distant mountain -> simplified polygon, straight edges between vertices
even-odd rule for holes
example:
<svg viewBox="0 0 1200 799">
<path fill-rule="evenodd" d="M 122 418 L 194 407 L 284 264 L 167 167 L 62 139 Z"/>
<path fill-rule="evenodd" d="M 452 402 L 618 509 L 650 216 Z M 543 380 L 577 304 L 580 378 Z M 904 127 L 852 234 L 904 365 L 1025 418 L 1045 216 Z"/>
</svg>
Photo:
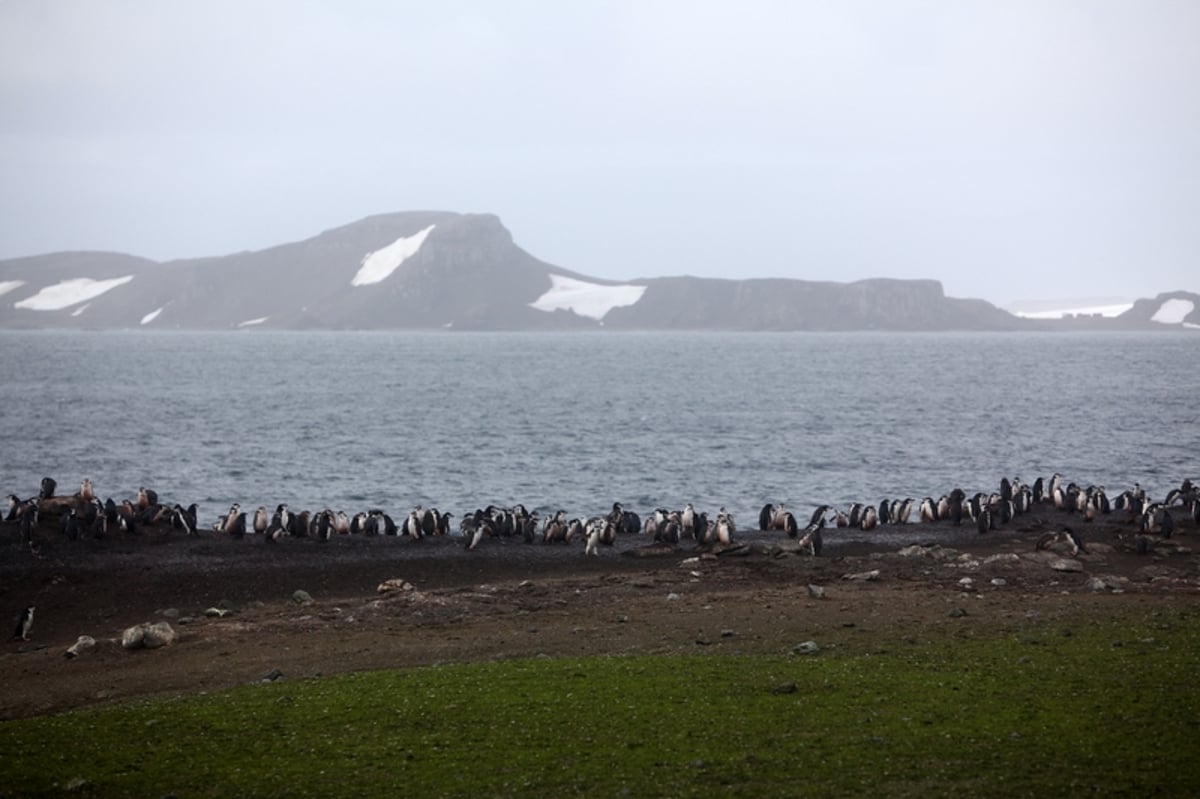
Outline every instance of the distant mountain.
<svg viewBox="0 0 1200 799">
<path fill-rule="evenodd" d="M 66 252 L 0 261 L 0 328 L 293 329 L 442 329 L 477 330 L 666 329 L 763 330 L 1011 330 L 1032 328 L 1036 325 L 980 300 L 947 298 L 938 281 L 876 279 L 844 284 L 784 279 L 724 280 L 687 277 L 650 278 L 623 283 L 591 278 L 541 261 L 519 248 L 496 216 L 442 212 L 407 212 L 373 216 L 302 241 L 253 252 L 161 263 L 117 253 Z"/>
</svg>

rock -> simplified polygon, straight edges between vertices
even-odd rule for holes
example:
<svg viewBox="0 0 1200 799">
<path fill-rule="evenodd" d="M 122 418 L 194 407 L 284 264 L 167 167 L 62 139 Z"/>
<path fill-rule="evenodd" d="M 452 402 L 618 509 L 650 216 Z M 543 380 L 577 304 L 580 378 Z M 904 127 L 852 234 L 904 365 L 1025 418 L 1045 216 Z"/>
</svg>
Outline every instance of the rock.
<svg viewBox="0 0 1200 799">
<path fill-rule="evenodd" d="M 971 577 L 963 577 L 958 581 L 961 586 L 970 588 L 974 583 L 974 579 Z"/>
<path fill-rule="evenodd" d="M 950 548 L 946 548 L 936 544 L 927 546 L 916 544 L 905 547 L 897 551 L 897 554 L 904 557 L 923 557 L 941 561 L 958 555 L 957 551 Z"/>
<path fill-rule="evenodd" d="M 310 594 L 303 590 L 296 590 L 292 595 L 292 601 L 299 605 L 308 605 L 313 603 L 314 601 Z"/>
<path fill-rule="evenodd" d="M 143 645 L 145 648 L 152 649 L 168 645 L 174 642 L 177 635 L 169 623 L 164 621 L 147 625 L 143 637 Z"/>
<path fill-rule="evenodd" d="M 1008 584 L 1006 579 L 997 577 L 991 580 L 991 585 L 998 587 L 1004 587 Z"/>
<path fill-rule="evenodd" d="M 842 579 L 852 581 L 875 581 L 879 579 L 880 575 L 880 570 L 877 569 L 869 571 L 843 575 Z"/>
<path fill-rule="evenodd" d="M 820 650 L 818 644 L 814 641 L 810 640 L 799 644 L 793 649 L 793 653 L 804 655 L 817 653 Z"/>
<path fill-rule="evenodd" d="M 1083 572 L 1083 564 L 1077 560 L 1069 558 L 1055 557 L 1049 561 L 1047 565 L 1053 570 L 1063 572 Z"/>
<path fill-rule="evenodd" d="M 143 623 L 126 629 L 122 635 L 121 644 L 124 649 L 131 650 L 146 648 L 153 649 L 168 645 L 175 641 L 176 633 L 166 621 L 154 623 Z"/>
<path fill-rule="evenodd" d="M 206 617 L 211 617 L 222 618 L 230 615 L 232 611 L 222 608 L 214 607 L 210 607 L 203 612 Z"/>
<path fill-rule="evenodd" d="M 680 599 L 680 594 L 672 592 L 667 595 L 667 601 L 676 601 Z"/>
<path fill-rule="evenodd" d="M 64 652 L 64 656 L 68 658 L 72 658 L 89 651 L 95 648 L 96 644 L 95 639 L 87 635 L 81 635 L 74 644 L 73 644 Z"/>
<path fill-rule="evenodd" d="M 380 583 L 377 588 L 377 592 L 381 594 L 414 591 L 416 587 L 407 581 L 399 578 L 393 578 Z M 293 599 L 301 604 L 308 604 L 313 600 L 308 596 L 308 602 L 304 602 L 298 599 L 293 594 Z M 296 592 L 300 594 L 305 592 Z"/>
<path fill-rule="evenodd" d="M 160 611 L 160 615 L 168 619 L 178 619 L 181 615 L 179 609 L 171 607 Z"/>
<path fill-rule="evenodd" d="M 1112 575 L 1096 575 L 1089 578 L 1085 586 L 1091 591 L 1118 590 L 1122 587 L 1122 578 Z"/>
<path fill-rule="evenodd" d="M 809 584 L 807 587 L 808 596 L 813 599 L 825 599 L 825 589 L 821 586 L 813 584 Z"/>
<path fill-rule="evenodd" d="M 793 682 L 782 684 L 773 688 L 771 692 L 776 695 L 782 695 L 793 694 L 797 692 L 798 688 L 797 684 Z"/>
<path fill-rule="evenodd" d="M 735 630 L 728 628 L 724 628 L 726 629 L 722 629 L 720 635 L 723 637 L 731 637 L 735 635 Z"/>
<path fill-rule="evenodd" d="M 121 644 L 124 649 L 131 650 L 142 648 L 144 644 L 143 643 L 146 624 L 132 626 L 123 631 L 121 639 Z"/>
<path fill-rule="evenodd" d="M 998 553 L 986 557 L 982 560 L 982 564 L 989 565 L 1000 563 L 1018 563 L 1021 557 L 1015 553 Z"/>
<path fill-rule="evenodd" d="M 966 610 L 962 608 L 954 608 L 948 614 L 950 618 L 961 618 L 967 616 Z"/>
<path fill-rule="evenodd" d="M 283 673 L 279 668 L 274 668 L 263 678 L 262 682 L 273 682 L 283 677 Z"/>
</svg>

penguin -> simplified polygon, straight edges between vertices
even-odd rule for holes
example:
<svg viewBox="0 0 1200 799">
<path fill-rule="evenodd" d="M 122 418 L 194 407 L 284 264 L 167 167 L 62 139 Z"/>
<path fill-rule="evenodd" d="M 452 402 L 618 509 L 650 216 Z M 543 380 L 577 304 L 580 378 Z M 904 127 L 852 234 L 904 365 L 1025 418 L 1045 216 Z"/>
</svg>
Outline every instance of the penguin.
<svg viewBox="0 0 1200 799">
<path fill-rule="evenodd" d="M 1012 484 L 1007 477 L 1002 477 L 1000 484 L 1000 498 L 1007 501 L 1013 499 L 1013 491 Z"/>
<path fill-rule="evenodd" d="M 848 518 L 848 523 L 850 527 L 860 527 L 864 511 L 862 503 L 854 503 L 849 507 Z"/>
<path fill-rule="evenodd" d="M 919 508 L 919 515 L 921 523 L 927 523 L 936 521 L 938 517 L 936 504 L 932 498 L 928 496 L 921 501 Z"/>
<path fill-rule="evenodd" d="M 452 527 L 451 520 L 454 515 L 451 511 L 439 515 L 438 527 L 436 534 L 440 536 L 446 536 L 450 534 Z M 527 541 L 532 541 L 533 532 L 536 530 L 537 516 L 536 512 L 528 520 L 527 527 L 528 531 L 527 536 Z"/>
<path fill-rule="evenodd" d="M 11 640 L 19 639 L 23 641 L 29 641 L 33 620 L 35 608 L 33 605 L 25 608 L 21 613 Z"/>
<path fill-rule="evenodd" d="M 314 535 L 319 542 L 328 542 L 335 525 L 334 515 L 331 509 L 326 508 L 316 515 Z"/>
<path fill-rule="evenodd" d="M 265 506 L 260 505 L 254 512 L 252 527 L 254 533 L 261 535 L 267 532 L 269 521 Z"/>
<path fill-rule="evenodd" d="M 438 512 L 435 507 L 430 509 L 423 509 L 419 518 L 422 535 L 431 535 L 436 534 L 438 527 Z"/>
<path fill-rule="evenodd" d="M 762 507 L 759 514 L 759 531 L 765 531 L 770 529 L 774 517 L 775 511 L 775 506 L 769 503 Z"/>
<path fill-rule="evenodd" d="M 982 534 L 988 532 L 992 527 L 992 514 L 990 508 L 982 507 L 976 516 L 976 525 L 978 533 Z"/>
<path fill-rule="evenodd" d="M 816 529 L 824 527 L 826 523 L 826 514 L 831 510 L 829 505 L 819 505 L 810 516 L 809 522 L 806 528 L 806 532 Z"/>
<path fill-rule="evenodd" d="M 197 513 L 197 506 L 194 502 L 186 509 L 176 502 L 173 509 L 172 524 L 176 529 L 182 530 L 189 537 L 197 535 L 196 523 Z"/>
<path fill-rule="evenodd" d="M 621 527 L 620 528 L 623 532 L 634 535 L 641 533 L 642 527 L 642 523 L 638 513 L 631 511 L 623 511 Z"/>
<path fill-rule="evenodd" d="M 17 520 L 17 513 L 21 503 L 20 499 L 15 495 L 11 494 L 7 496 L 8 509 L 4 519 L 4 520 L 9 522 Z"/>
<path fill-rule="evenodd" d="M 815 557 L 820 555 L 823 547 L 823 542 L 822 529 L 818 527 L 811 529 L 806 529 L 806 534 L 800 539 L 799 543 L 800 549 L 808 549 L 809 553 Z"/>
<path fill-rule="evenodd" d="M 886 498 L 879 503 L 877 514 L 878 523 L 885 525 L 891 523 L 891 503 Z"/>
<path fill-rule="evenodd" d="M 37 526 L 39 513 L 38 505 L 36 500 L 30 500 L 26 503 L 25 507 L 19 514 L 21 541 L 24 546 L 33 547 L 32 536 L 34 530 Z"/>
<path fill-rule="evenodd" d="M 231 515 L 225 526 L 225 532 L 235 539 L 243 539 L 246 532 L 246 513 L 238 511 L 235 514 L 231 508 Z M 234 508 L 237 508 L 236 503 Z"/>
<path fill-rule="evenodd" d="M 1051 477 L 1049 483 L 1046 488 L 1046 496 L 1052 501 L 1057 490 L 1059 490 L 1062 486 L 1062 474 L 1055 472 Z"/>
<path fill-rule="evenodd" d="M 1035 481 L 1032 488 L 1032 499 L 1034 504 L 1040 504 L 1046 499 L 1045 484 L 1044 478 L 1038 477 Z"/>
<path fill-rule="evenodd" d="M 1040 550 L 1046 549 L 1055 543 L 1064 542 L 1069 546 L 1071 555 L 1075 556 L 1082 552 L 1087 554 L 1088 550 L 1080 538 L 1070 527 L 1063 525 L 1058 532 L 1047 533 L 1040 537 L 1035 548 Z"/>
<path fill-rule="evenodd" d="M 606 546 L 613 546 L 616 541 L 617 533 L 620 528 L 620 522 L 605 518 L 602 533 L 601 531 L 600 543 Z"/>
<path fill-rule="evenodd" d="M 423 528 L 421 522 L 421 509 L 419 506 L 410 511 L 403 525 L 403 534 L 415 539 L 421 539 L 423 536 Z"/>
<path fill-rule="evenodd" d="M 718 515 L 715 525 L 715 535 L 718 542 L 724 546 L 730 545 L 732 541 L 732 537 L 734 530 L 734 524 L 732 518 L 723 509 Z M 794 517 L 792 521 L 794 525 Z"/>
<path fill-rule="evenodd" d="M 564 542 L 567 530 L 566 515 L 566 511 L 560 509 L 554 516 L 547 519 L 543 529 L 543 543 L 555 543 Z"/>
<path fill-rule="evenodd" d="M 86 502 L 90 502 L 95 498 L 93 486 L 89 478 L 84 478 L 82 481 L 78 497 Z"/>
<path fill-rule="evenodd" d="M 566 525 L 566 530 L 564 542 L 569 544 L 574 539 L 578 536 L 582 538 L 586 535 L 583 521 L 577 517 L 568 521 Z"/>
<path fill-rule="evenodd" d="M 39 499 L 51 499 L 55 494 L 57 483 L 53 478 L 47 476 L 41 479 L 40 492 L 38 496 Z"/>
<path fill-rule="evenodd" d="M 696 515 L 693 504 L 689 502 L 685 506 L 684 510 L 680 515 L 680 519 L 681 535 L 686 535 L 698 540 L 697 532 Z"/>
<path fill-rule="evenodd" d="M 906 498 L 900 502 L 898 509 L 893 506 L 892 521 L 896 525 L 908 525 L 914 501 L 912 498 Z"/>
<path fill-rule="evenodd" d="M 954 526 L 958 526 L 962 525 L 963 508 L 966 497 L 964 492 L 961 488 L 957 487 L 950 492 L 948 499 L 949 518 Z"/>
<path fill-rule="evenodd" d="M 861 530 L 870 531 L 875 529 L 879 521 L 877 513 L 874 507 L 868 506 L 863 513 L 860 523 Z"/>
<path fill-rule="evenodd" d="M 67 539 L 71 541 L 78 540 L 81 528 L 81 524 L 75 507 L 71 507 L 62 518 L 62 530 Z"/>
<path fill-rule="evenodd" d="M 589 519 L 586 526 L 585 553 L 587 555 L 598 556 L 598 546 L 601 535 L 603 531 L 604 519 L 598 518 Z"/>
</svg>

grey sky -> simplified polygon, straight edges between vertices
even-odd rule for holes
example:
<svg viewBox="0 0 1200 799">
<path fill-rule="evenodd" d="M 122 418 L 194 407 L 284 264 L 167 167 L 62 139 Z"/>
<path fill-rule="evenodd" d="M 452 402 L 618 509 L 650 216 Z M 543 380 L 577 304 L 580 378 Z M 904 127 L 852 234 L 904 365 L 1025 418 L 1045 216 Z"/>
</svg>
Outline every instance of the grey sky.
<svg viewBox="0 0 1200 799">
<path fill-rule="evenodd" d="M 949 294 L 1006 302 L 1025 298 L 1145 296 L 1177 288 L 1200 290 L 1200 2 L 1065 0 L 805 2 L 565 2 L 468 0 L 429 2 L 176 2 L 0 0 L 0 258 L 67 249 L 116 250 L 163 260 L 269 247 L 381 212 L 426 209 L 497 213 L 522 247 L 541 259 L 594 276 L 617 279 L 680 274 L 729 277 L 779 276 L 844 281 L 876 276 L 942 279 Z"/>
</svg>

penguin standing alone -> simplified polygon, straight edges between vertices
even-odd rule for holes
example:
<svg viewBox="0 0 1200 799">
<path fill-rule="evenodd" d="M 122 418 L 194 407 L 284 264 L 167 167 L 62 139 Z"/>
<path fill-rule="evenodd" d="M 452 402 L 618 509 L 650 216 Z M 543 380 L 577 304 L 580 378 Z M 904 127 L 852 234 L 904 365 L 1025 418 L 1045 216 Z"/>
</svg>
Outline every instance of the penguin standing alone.
<svg viewBox="0 0 1200 799">
<path fill-rule="evenodd" d="M 24 609 L 21 614 L 15 630 L 10 640 L 19 639 L 25 641 L 30 640 L 30 632 L 32 625 L 35 608 L 34 606 L 29 606 Z"/>
</svg>

